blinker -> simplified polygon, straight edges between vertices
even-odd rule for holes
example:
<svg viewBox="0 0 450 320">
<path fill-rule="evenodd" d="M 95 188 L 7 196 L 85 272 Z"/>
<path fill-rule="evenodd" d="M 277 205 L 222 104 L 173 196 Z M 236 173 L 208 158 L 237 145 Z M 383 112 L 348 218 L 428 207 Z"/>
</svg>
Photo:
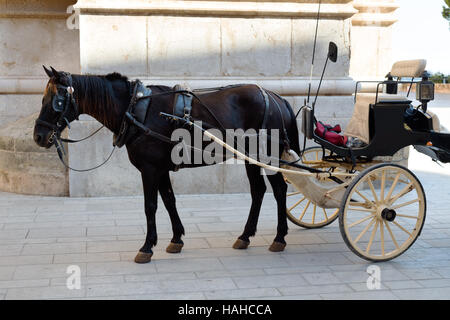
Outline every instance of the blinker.
<svg viewBox="0 0 450 320">
<path fill-rule="evenodd" d="M 63 112 L 65 103 L 65 98 L 59 95 L 58 95 L 54 97 L 53 101 L 52 106 L 54 110 L 54 111 L 59 112 Z"/>
</svg>

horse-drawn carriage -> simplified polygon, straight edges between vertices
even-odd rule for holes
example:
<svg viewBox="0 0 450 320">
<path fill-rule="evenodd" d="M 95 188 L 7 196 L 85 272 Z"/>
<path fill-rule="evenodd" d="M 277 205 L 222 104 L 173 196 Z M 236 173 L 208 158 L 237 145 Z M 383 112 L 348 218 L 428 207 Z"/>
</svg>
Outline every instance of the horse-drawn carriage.
<svg viewBox="0 0 450 320">
<path fill-rule="evenodd" d="M 385 261 L 395 258 L 407 250 L 415 241 L 420 234 L 425 221 L 426 209 L 426 197 L 420 181 L 407 167 L 387 161 L 383 161 L 381 157 L 390 157 L 403 148 L 412 145 L 419 151 L 429 156 L 434 160 L 445 163 L 450 162 L 450 134 L 441 132 L 438 118 L 432 113 L 427 111 L 427 103 L 434 99 L 434 85 L 428 78 L 428 74 L 425 70 L 426 60 L 412 60 L 396 62 L 384 81 L 376 81 L 376 93 L 358 93 L 360 81 L 356 84 L 355 95 L 355 106 L 353 115 L 342 137 L 356 139 L 360 142 L 354 146 L 350 144 L 339 145 L 330 141 L 318 133 L 317 126 L 318 120 L 314 117 L 315 100 L 310 107 L 306 102 L 302 109 L 302 132 L 307 139 L 311 139 L 319 145 L 305 149 L 299 155 L 291 150 L 283 153 L 281 169 L 257 161 L 231 147 L 212 135 L 208 136 L 243 159 L 267 169 L 282 173 L 286 182 L 291 185 L 295 191 L 287 194 L 287 215 L 290 221 L 297 225 L 307 228 L 318 228 L 326 226 L 338 218 L 341 233 L 345 242 L 352 251 L 362 258 L 373 261 Z M 414 107 L 408 96 L 413 85 L 416 85 L 416 99 L 421 104 Z M 331 42 L 328 58 L 335 62 L 337 55 L 337 48 Z M 399 84 L 409 84 L 408 95 L 398 93 Z"/>
<path fill-rule="evenodd" d="M 278 229 L 270 251 L 282 251 L 286 245 L 284 238 L 287 233 L 286 215 L 295 224 L 308 228 L 324 227 L 338 218 L 341 234 L 349 248 L 362 258 L 373 261 L 385 261 L 396 257 L 406 251 L 419 236 L 425 220 L 426 200 L 423 188 L 416 176 L 404 166 L 376 159 L 382 156 L 392 156 L 402 148 L 412 145 L 438 162 L 450 162 L 450 134 L 440 132 L 437 118 L 427 111 L 427 103 L 434 99 L 434 84 L 428 80 L 424 60 L 395 63 L 386 80 L 377 83 L 375 94 L 358 94 L 358 83 L 355 92 L 356 103 L 353 116 L 343 135 L 339 135 L 336 128 L 323 124 L 313 116 L 323 74 L 313 104 L 306 102 L 301 109 L 302 119 L 301 130 L 306 138 L 316 142 L 318 147 L 300 150 L 296 117 L 288 102 L 274 93 L 253 85 L 240 85 L 204 90 L 191 90 L 158 86 L 145 87 L 138 81 L 131 82 L 121 75 L 91 76 L 76 75 L 45 69 L 50 78 L 44 97 L 41 113 L 36 121 L 34 140 L 42 147 L 56 146 L 61 159 L 65 165 L 63 142 L 78 142 L 61 138 L 61 132 L 82 113 L 92 115 L 115 133 L 115 145 L 126 145 L 130 161 L 141 172 L 144 188 L 147 237 L 135 260 L 140 263 L 150 262 L 153 253 L 151 249 L 157 241 L 155 218 L 158 192 L 170 216 L 174 235 L 167 251 L 173 253 L 181 252 L 184 229 L 179 218 L 168 172 L 175 169 L 170 157 L 174 141 L 169 136 L 180 126 L 200 129 L 206 136 L 245 162 L 252 196 L 252 204 L 248 220 L 243 233 L 233 247 L 244 250 L 250 243 L 249 237 L 255 235 L 259 212 L 266 187 L 259 167 L 275 172 L 274 176 L 268 176 L 278 207 Z M 282 130 L 283 137 L 279 142 L 284 148 L 280 154 L 280 167 L 261 162 L 244 151 L 240 151 L 195 122 L 199 118 L 210 128 L 229 129 L 274 127 Z M 416 98 L 421 104 L 415 108 L 408 99 L 397 94 L 399 84 L 416 85 Z M 327 61 L 337 62 L 337 46 L 330 42 Z M 286 181 L 295 191 L 288 194 L 286 205 Z M 342 138 L 338 144 L 326 135 L 327 130 L 335 138 Z M 383 86 L 385 93 L 378 92 Z M 407 81 L 400 79 L 413 78 Z"/>
</svg>

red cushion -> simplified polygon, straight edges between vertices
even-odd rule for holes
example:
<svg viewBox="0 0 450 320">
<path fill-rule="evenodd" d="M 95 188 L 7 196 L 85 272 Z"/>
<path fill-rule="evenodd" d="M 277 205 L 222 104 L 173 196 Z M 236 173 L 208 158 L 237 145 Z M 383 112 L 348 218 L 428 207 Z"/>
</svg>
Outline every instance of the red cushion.
<svg viewBox="0 0 450 320">
<path fill-rule="evenodd" d="M 316 127 L 315 132 L 318 136 L 323 138 L 328 141 L 338 146 L 345 146 L 347 142 L 348 137 L 338 134 L 341 132 L 341 128 L 339 124 L 333 127 L 331 125 L 325 124 L 319 121 L 316 122 Z"/>
</svg>

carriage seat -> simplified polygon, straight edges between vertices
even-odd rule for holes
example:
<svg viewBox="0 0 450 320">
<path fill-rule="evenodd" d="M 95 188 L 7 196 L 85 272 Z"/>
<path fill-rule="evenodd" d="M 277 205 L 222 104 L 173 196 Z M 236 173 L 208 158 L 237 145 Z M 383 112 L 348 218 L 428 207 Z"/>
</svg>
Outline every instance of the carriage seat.
<svg viewBox="0 0 450 320">
<path fill-rule="evenodd" d="M 369 125 L 369 118 L 370 104 L 374 104 L 376 99 L 376 93 L 358 93 L 352 116 L 349 123 L 344 131 L 344 135 L 357 138 L 364 142 L 364 143 L 369 144 L 370 140 Z M 390 94 L 386 94 L 378 93 L 378 102 L 385 101 L 409 101 L 406 97 L 402 95 Z"/>
<path fill-rule="evenodd" d="M 357 138 L 367 144 L 370 142 L 369 125 L 369 116 L 370 104 L 374 104 L 376 99 L 376 93 L 357 93 L 353 114 L 349 123 L 344 132 L 344 135 Z M 414 78 L 421 77 L 426 68 L 426 60 L 422 59 L 418 59 L 414 60 L 406 60 L 395 62 L 386 77 L 389 78 Z M 378 93 L 378 102 L 385 101 L 409 101 L 405 96 L 397 94 Z"/>
<path fill-rule="evenodd" d="M 401 78 L 416 78 L 421 77 L 425 69 L 427 61 L 423 59 L 417 59 L 415 60 L 406 60 L 395 62 L 392 67 L 388 75 L 389 76 Z"/>
</svg>

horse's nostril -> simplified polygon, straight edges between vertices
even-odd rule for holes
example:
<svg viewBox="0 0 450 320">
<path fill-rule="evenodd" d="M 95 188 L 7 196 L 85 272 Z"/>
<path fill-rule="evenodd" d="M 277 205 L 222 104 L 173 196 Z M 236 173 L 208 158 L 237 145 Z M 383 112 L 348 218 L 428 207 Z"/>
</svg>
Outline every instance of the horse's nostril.
<svg viewBox="0 0 450 320">
<path fill-rule="evenodd" d="M 43 139 L 41 134 L 36 134 L 35 136 L 35 140 L 37 144 L 40 144 L 41 143 Z"/>
</svg>

